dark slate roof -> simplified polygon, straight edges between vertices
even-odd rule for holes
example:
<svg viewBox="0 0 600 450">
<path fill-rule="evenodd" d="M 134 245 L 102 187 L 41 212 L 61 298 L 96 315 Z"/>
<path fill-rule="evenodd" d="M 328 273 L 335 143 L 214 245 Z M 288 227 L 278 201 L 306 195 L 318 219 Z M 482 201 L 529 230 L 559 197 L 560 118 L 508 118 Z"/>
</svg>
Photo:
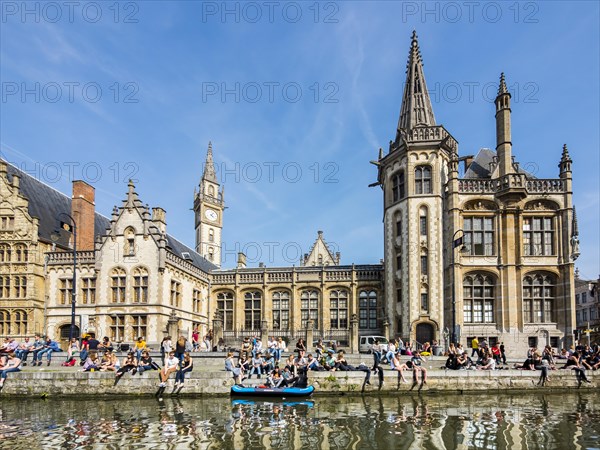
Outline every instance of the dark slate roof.
<svg viewBox="0 0 600 450">
<path fill-rule="evenodd" d="M 496 155 L 496 152 L 490 149 L 482 148 L 471 163 L 464 175 L 463 178 L 468 179 L 491 178 L 490 165 L 493 161 L 493 159 Z M 518 173 L 524 174 L 531 179 L 535 179 L 536 177 L 520 167 L 518 167 Z"/>
<path fill-rule="evenodd" d="M 60 213 L 71 213 L 71 198 L 7 162 L 8 181 L 12 182 L 13 174 L 17 173 L 20 177 L 20 193 L 29 200 L 28 211 L 30 215 L 39 219 L 39 238 L 44 241 L 51 242 L 51 235 L 58 225 L 57 218 Z M 201 270 L 208 272 L 218 268 L 199 254 L 176 239 L 172 236 L 167 234 L 167 246 L 170 251 L 177 256 L 188 261 Z M 110 228 L 110 219 L 96 212 L 95 215 L 94 236 L 106 234 L 106 230 Z M 62 233 L 61 238 L 56 244 L 64 248 L 69 248 L 69 237 L 67 233 Z M 184 258 L 183 252 L 189 253 L 190 259 Z"/>
<path fill-rule="evenodd" d="M 218 267 L 204 258 L 194 250 L 193 250 L 170 235 L 167 234 L 167 248 L 173 253 L 183 259 L 186 259 L 192 264 L 201 270 L 207 272 L 217 269 Z M 189 253 L 191 259 L 184 258 L 183 253 L 185 252 Z"/>
<path fill-rule="evenodd" d="M 20 177 L 20 193 L 29 200 L 28 211 L 30 215 L 39 219 L 39 239 L 48 242 L 52 242 L 51 235 L 58 225 L 58 216 L 62 213 L 71 214 L 71 198 L 7 162 L 8 181 L 12 182 L 13 174 L 17 173 Z M 110 227 L 110 220 L 98 213 L 95 213 L 94 236 L 105 234 L 106 229 Z M 68 249 L 69 235 L 66 233 L 62 233 L 57 245 Z"/>
</svg>

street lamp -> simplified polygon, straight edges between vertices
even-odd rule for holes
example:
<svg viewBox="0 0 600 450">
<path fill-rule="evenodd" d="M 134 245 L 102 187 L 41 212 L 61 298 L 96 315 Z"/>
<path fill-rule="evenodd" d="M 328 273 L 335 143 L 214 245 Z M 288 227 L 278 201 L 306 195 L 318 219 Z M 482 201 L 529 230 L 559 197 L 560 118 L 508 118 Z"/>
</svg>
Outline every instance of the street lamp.
<svg viewBox="0 0 600 450">
<path fill-rule="evenodd" d="M 60 229 L 55 229 L 50 238 L 55 242 L 59 240 L 61 236 L 61 230 L 72 233 L 73 237 L 73 265 L 72 284 L 71 307 L 71 322 L 69 334 L 69 345 L 75 334 L 75 319 L 76 297 L 77 288 L 76 287 L 76 266 L 77 244 L 77 238 L 76 223 L 72 216 L 66 213 L 60 213 L 57 219 L 59 221 Z M 69 220 L 71 222 L 67 222 L 59 220 L 60 216 Z"/>
<path fill-rule="evenodd" d="M 461 247 L 461 253 L 466 249 L 463 244 L 464 232 L 461 228 L 454 233 L 452 240 L 452 306 L 452 322 L 451 339 L 451 343 L 456 344 L 456 302 L 456 291 L 455 284 L 456 286 L 455 273 L 455 251 L 456 247 Z M 462 234 L 458 239 L 457 236 L 460 232 Z"/>
</svg>

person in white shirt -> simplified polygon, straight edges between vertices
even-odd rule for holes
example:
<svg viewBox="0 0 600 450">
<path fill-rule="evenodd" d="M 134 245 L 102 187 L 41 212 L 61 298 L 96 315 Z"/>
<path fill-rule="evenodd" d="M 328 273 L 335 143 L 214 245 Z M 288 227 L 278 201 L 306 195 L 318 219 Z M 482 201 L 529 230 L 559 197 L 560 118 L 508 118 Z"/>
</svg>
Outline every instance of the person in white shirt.
<svg viewBox="0 0 600 450">
<path fill-rule="evenodd" d="M 165 359 L 164 366 L 160 373 L 160 378 L 161 380 L 160 387 L 166 387 L 167 381 L 171 373 L 173 373 L 177 370 L 179 363 L 179 359 L 175 357 L 175 354 L 172 350 Z"/>
</svg>

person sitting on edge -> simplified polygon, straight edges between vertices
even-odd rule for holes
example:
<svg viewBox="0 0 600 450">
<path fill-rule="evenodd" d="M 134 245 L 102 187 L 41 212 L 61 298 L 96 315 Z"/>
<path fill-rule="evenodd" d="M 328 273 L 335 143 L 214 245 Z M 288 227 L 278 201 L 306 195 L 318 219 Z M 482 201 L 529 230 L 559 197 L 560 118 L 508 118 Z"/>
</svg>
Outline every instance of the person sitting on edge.
<svg viewBox="0 0 600 450">
<path fill-rule="evenodd" d="M 110 337 L 105 336 L 104 338 L 103 336 L 103 341 L 98 345 L 98 349 L 104 351 L 109 350 L 113 351 L 115 349 L 114 348 L 109 338 Z"/>
<path fill-rule="evenodd" d="M 423 346 L 423 348 L 420 353 L 423 356 L 431 356 L 431 346 L 429 342 L 425 342 L 425 343 Z"/>
<path fill-rule="evenodd" d="M 267 377 L 267 384 L 274 388 L 277 388 L 282 387 L 281 386 L 284 381 L 284 379 L 280 370 L 277 366 L 273 371 L 272 374 Z"/>
<path fill-rule="evenodd" d="M 251 361 L 251 369 L 248 376 L 248 379 L 250 379 L 252 375 L 256 373 L 257 374 L 257 378 L 260 379 L 261 377 L 263 360 L 261 351 L 254 356 L 253 357 Z"/>
<path fill-rule="evenodd" d="M 21 366 L 25 366 L 26 364 L 26 359 L 28 354 L 33 348 L 33 343 L 31 342 L 29 337 L 26 337 L 23 342 L 19 345 L 15 351 L 15 356 L 22 361 Z"/>
<path fill-rule="evenodd" d="M 295 373 L 298 373 L 299 369 L 303 369 L 307 367 L 307 359 L 305 355 L 305 351 L 299 350 L 298 352 L 298 356 L 294 359 Z"/>
<path fill-rule="evenodd" d="M 418 376 L 420 372 L 421 374 L 422 384 L 427 384 L 427 370 L 422 364 L 427 360 L 421 356 L 419 351 L 416 351 L 411 359 L 412 366 L 414 371 L 416 371 L 414 377 L 418 382 Z"/>
<path fill-rule="evenodd" d="M 319 360 L 315 358 L 311 353 L 307 357 L 307 362 L 306 366 L 308 370 L 319 371 L 324 371 L 325 369 L 320 365 Z"/>
<path fill-rule="evenodd" d="M 116 355 L 110 350 L 106 350 L 100 364 L 100 371 L 117 371 L 117 363 L 118 363 Z"/>
<path fill-rule="evenodd" d="M 334 367 L 334 370 L 345 371 L 350 371 L 354 369 L 350 366 L 350 364 L 349 366 L 345 357 L 345 352 L 342 350 L 340 350 L 337 355 Z"/>
<path fill-rule="evenodd" d="M 160 372 L 160 376 L 161 382 L 159 387 L 166 387 L 167 382 L 170 374 L 177 371 L 179 364 L 179 359 L 175 357 L 175 352 L 171 351 L 165 360 L 165 364 Z"/>
<path fill-rule="evenodd" d="M 262 372 L 266 374 L 270 373 L 274 368 L 275 366 L 275 361 L 273 355 L 269 353 L 265 353 L 267 354 L 263 360 L 262 367 Z"/>
<path fill-rule="evenodd" d="M 116 371 L 114 385 L 116 386 L 122 375 L 127 372 L 131 372 L 133 376 L 137 373 L 138 362 L 135 356 L 135 352 L 130 351 L 124 359 L 122 364 L 120 368 Z"/>
<path fill-rule="evenodd" d="M 252 348 L 249 338 L 250 337 L 245 337 L 242 343 L 239 356 L 240 358 L 244 357 L 247 360 L 251 352 Z"/>
<path fill-rule="evenodd" d="M 146 370 L 161 370 L 160 366 L 155 362 L 154 362 L 147 349 L 142 352 L 141 358 L 138 364 L 138 372 L 141 376 Z"/>
<path fill-rule="evenodd" d="M 146 342 L 142 336 L 138 337 L 134 347 L 135 353 L 136 351 L 136 358 L 139 362 L 141 358 L 142 354 L 142 353 L 146 348 Z"/>
<path fill-rule="evenodd" d="M 97 355 L 97 351 L 90 351 L 86 360 L 84 363 L 83 368 L 82 370 L 86 372 L 92 372 L 98 369 L 100 365 L 100 361 Z"/>
<path fill-rule="evenodd" d="M 483 358 L 482 358 L 481 363 L 482 364 L 477 367 L 478 370 L 495 370 L 496 366 L 496 361 L 490 351 L 483 350 L 484 352 Z"/>
<path fill-rule="evenodd" d="M 175 385 L 174 387 L 176 390 L 179 385 L 183 386 L 185 379 L 185 374 L 193 370 L 193 360 L 191 357 L 190 352 L 185 351 L 181 367 L 177 372 L 175 379 Z"/>
<path fill-rule="evenodd" d="M 399 357 L 400 359 L 400 352 L 396 352 L 392 358 L 394 366 L 394 370 L 398 371 L 402 382 L 406 382 L 406 378 L 405 380 L 403 372 L 405 370 L 410 370 L 412 367 L 412 363 L 409 367 L 409 363 L 401 364 Z M 414 373 L 415 379 L 416 382 L 416 372 Z"/>
<path fill-rule="evenodd" d="M 41 366 L 42 364 L 42 359 L 44 354 L 48 355 L 47 356 L 47 365 L 49 366 L 51 363 L 52 354 L 55 352 L 60 352 L 62 351 L 59 346 L 57 342 L 47 338 L 43 348 L 37 354 L 38 361 L 36 365 Z"/>
<path fill-rule="evenodd" d="M 335 371 L 335 365 L 336 359 L 335 354 L 333 350 L 329 349 L 328 351 L 327 349 L 327 356 L 325 357 L 323 367 L 327 370 L 331 371 Z"/>
<path fill-rule="evenodd" d="M 0 372 L 0 391 L 3 387 L 8 374 L 9 373 L 16 372 L 20 371 L 21 360 L 15 356 L 14 352 L 6 353 L 7 360 Z"/>
<path fill-rule="evenodd" d="M 224 363 L 225 371 L 230 372 L 232 372 L 235 367 L 234 360 L 234 354 L 231 352 L 229 352 L 226 357 Z"/>
</svg>

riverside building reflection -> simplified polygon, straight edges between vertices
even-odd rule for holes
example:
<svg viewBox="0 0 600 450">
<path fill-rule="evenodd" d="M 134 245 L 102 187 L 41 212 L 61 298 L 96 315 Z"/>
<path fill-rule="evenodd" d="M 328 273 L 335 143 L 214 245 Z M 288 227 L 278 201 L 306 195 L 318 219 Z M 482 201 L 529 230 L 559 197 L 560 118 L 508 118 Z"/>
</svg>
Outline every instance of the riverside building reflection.
<svg viewBox="0 0 600 450">
<path fill-rule="evenodd" d="M 20 449 L 55 448 L 132 448 L 269 449 L 273 448 L 348 449 L 406 449 L 410 448 L 453 449 L 481 448 L 488 449 L 540 448 L 549 449 L 584 449 L 597 447 L 600 434 L 600 401 L 594 393 L 576 394 L 557 394 L 544 395 L 432 396 L 428 397 L 416 395 L 391 397 L 318 397 L 310 401 L 233 401 L 228 398 L 183 399 L 167 398 L 161 402 L 151 399 L 115 399 L 96 404 L 80 400 L 4 400 L 0 406 L 0 448 Z"/>
</svg>

